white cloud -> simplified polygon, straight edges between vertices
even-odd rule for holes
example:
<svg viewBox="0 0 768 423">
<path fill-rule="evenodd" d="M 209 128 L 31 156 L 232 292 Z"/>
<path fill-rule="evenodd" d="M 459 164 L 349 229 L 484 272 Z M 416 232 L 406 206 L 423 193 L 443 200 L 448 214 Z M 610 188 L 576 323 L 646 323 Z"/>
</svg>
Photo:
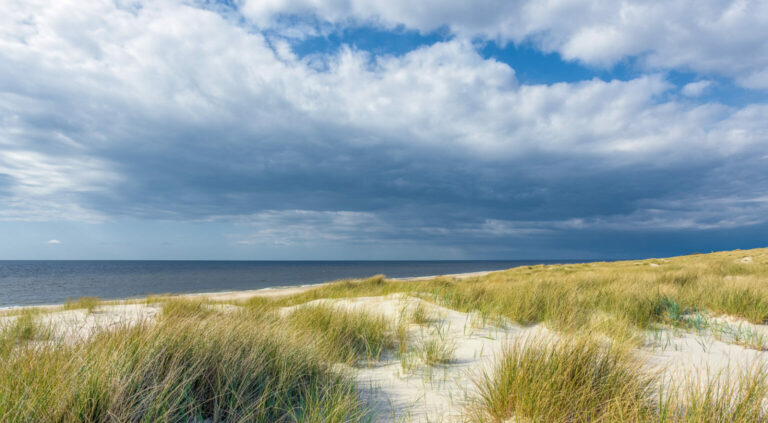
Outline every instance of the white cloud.
<svg viewBox="0 0 768 423">
<path fill-rule="evenodd" d="M 27 81 L 39 90 L 14 89 L 28 104 L 22 110 L 9 98 L 5 105 L 8 114 L 22 117 L 13 133 L 5 136 L 10 144 L 36 136 L 22 131 L 40 130 L 24 125 L 42 110 L 52 114 L 49 119 L 60 119 L 44 101 L 40 92 L 62 93 L 64 97 L 57 100 L 80 125 L 87 122 L 90 139 L 78 143 L 113 143 L 127 132 L 141 134 L 130 127 L 132 118 L 158 126 L 162 120 L 174 125 L 235 125 L 255 134 L 297 126 L 329 125 L 362 131 L 366 135 L 339 141 L 354 143 L 403 142 L 455 148 L 477 154 L 512 156 L 535 150 L 578 150 L 580 154 L 665 153 L 687 140 L 676 135 L 726 118 L 731 112 L 720 106 L 693 107 L 655 101 L 672 86 L 656 74 L 627 81 L 591 81 L 545 85 L 519 85 L 509 65 L 481 58 L 470 43 L 457 41 L 434 44 L 399 57 L 375 57 L 349 49 L 325 58 L 328 69 L 322 72 L 283 51 L 278 56 L 261 35 L 248 33 L 212 13 L 171 2 L 145 6 L 133 14 L 101 4 L 56 2 L 56 6 L 41 7 L 24 43 L 7 39 L 0 50 L 11 65 L 3 80 Z M 82 168 L 106 167 L 102 160 L 87 158 L 76 149 Z M 51 185 L 39 175 L 28 179 L 43 187 L 60 185 L 61 177 Z M 276 8 L 293 7 L 291 2 L 267 2 Z M 78 10 L 78 26 L 72 25 L 69 10 Z M 10 21 L 6 28 L 26 27 L 30 24 Z M 19 151 L 10 153 L 32 158 L 35 152 Z M 107 179 L 94 170 L 87 179 Z M 108 122 L 89 122 L 97 113 Z M 21 161 L 10 158 L 19 169 L 26 167 Z M 76 186 L 92 186 L 86 181 L 77 181 Z M 141 145 L 142 139 L 131 139 L 132 144 Z M 34 163 L 45 163 L 39 156 Z"/>
<path fill-rule="evenodd" d="M 689 97 L 697 97 L 703 95 L 709 88 L 712 84 L 712 81 L 706 80 L 700 80 L 702 81 L 697 81 L 686 84 L 681 90 L 682 94 Z"/>
<path fill-rule="evenodd" d="M 279 14 L 316 14 L 323 20 L 340 23 L 352 20 L 378 23 L 385 26 L 401 25 L 422 31 L 431 31 L 446 25 L 461 36 L 475 37 L 520 43 L 531 42 L 546 51 L 559 52 L 564 58 L 598 66 L 610 66 L 627 57 L 639 56 L 648 68 L 691 70 L 705 74 L 718 74 L 732 77 L 745 87 L 768 89 L 768 3 L 760 0 L 710 0 L 646 1 L 628 0 L 608 2 L 593 0 L 533 0 L 519 1 L 493 0 L 477 2 L 414 1 L 396 0 L 383 2 L 374 0 L 325 1 L 315 0 L 245 0 L 242 12 L 261 27 L 270 27 Z"/>
<path fill-rule="evenodd" d="M 62 242 L 56 239 L 52 239 L 48 241 L 47 240 L 47 244 L 61 244 Z"/>
<path fill-rule="evenodd" d="M 4 199 L 5 207 L 0 208 L 0 220 L 50 220 L 101 221 L 105 218 L 97 212 L 85 209 L 79 202 L 81 195 L 105 191 L 113 184 L 120 179 L 104 160 L 88 157 L 71 157 L 54 155 L 25 149 L 24 137 L 17 134 L 8 134 L 8 139 L 16 141 L 13 147 L 0 151 L 0 176 L 4 176 L 8 181 L 7 193 Z M 5 132 L 12 132 L 13 128 L 0 129 L 0 136 Z"/>
</svg>

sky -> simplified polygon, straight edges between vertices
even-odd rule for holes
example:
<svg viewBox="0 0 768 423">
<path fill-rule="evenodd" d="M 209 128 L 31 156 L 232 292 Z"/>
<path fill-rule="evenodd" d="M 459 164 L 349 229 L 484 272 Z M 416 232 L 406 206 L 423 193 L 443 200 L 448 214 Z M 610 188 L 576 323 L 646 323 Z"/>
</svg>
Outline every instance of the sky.
<svg viewBox="0 0 768 423">
<path fill-rule="evenodd" d="M 415 0 L 22 0 L 0 2 L 0 259 L 231 259 L 235 260 L 452 259 L 608 259 L 654 257 L 768 245 L 768 2 L 693 0 L 479 0 L 473 1 Z"/>
</svg>

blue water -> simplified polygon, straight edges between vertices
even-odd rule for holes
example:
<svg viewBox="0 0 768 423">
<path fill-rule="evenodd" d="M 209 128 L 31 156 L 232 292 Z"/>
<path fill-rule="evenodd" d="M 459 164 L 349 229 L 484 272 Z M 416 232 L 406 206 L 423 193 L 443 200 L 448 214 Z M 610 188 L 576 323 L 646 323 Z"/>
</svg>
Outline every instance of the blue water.
<svg viewBox="0 0 768 423">
<path fill-rule="evenodd" d="M 70 298 L 93 296 L 108 299 L 134 297 L 166 293 L 207 292 L 253 289 L 291 285 L 314 284 L 338 279 L 366 277 L 377 274 L 384 274 L 390 277 L 422 276 L 504 269 L 526 265 L 571 262 L 566 261 L 0 261 L 0 307 L 20 305 L 50 304 L 61 303 Z"/>
</svg>

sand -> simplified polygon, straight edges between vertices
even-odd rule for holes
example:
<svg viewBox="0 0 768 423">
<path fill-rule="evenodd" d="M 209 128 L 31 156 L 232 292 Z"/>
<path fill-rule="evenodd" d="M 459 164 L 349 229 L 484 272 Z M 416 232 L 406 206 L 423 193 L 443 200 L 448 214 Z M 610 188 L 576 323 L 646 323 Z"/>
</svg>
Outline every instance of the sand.
<svg viewBox="0 0 768 423">
<path fill-rule="evenodd" d="M 62 304 L 54 304 L 30 306 L 16 306 L 0 308 L 0 327 L 13 322 L 18 316 L 18 312 L 26 310 L 40 311 L 40 323 L 45 327 L 51 329 L 54 339 L 65 339 L 76 340 L 83 339 L 96 330 L 121 325 L 130 325 L 154 320 L 160 309 L 160 304 L 146 304 L 142 299 L 127 299 L 125 300 L 104 300 L 94 311 L 89 313 L 84 309 L 63 310 Z M 207 299 L 213 301 L 244 301 L 254 297 L 268 297 L 272 298 L 299 294 L 333 282 L 321 283 L 322 284 L 265 288 L 253 290 L 227 291 L 204 293 L 172 294 L 161 298 L 168 298 Z M 393 279 L 394 280 L 423 280 L 440 276 L 460 279 L 488 274 L 492 271 L 476 272 Z"/>
<path fill-rule="evenodd" d="M 50 330 L 51 340 L 72 342 L 85 339 L 96 331 L 123 326 L 132 326 L 142 322 L 152 322 L 161 310 L 160 304 L 113 304 L 100 306 L 90 312 L 85 309 L 62 310 L 43 313 L 35 316 L 41 327 Z M 4 317 L 0 317 L 0 327 L 11 323 L 18 318 L 18 314 Z"/>
<path fill-rule="evenodd" d="M 370 297 L 336 300 L 316 300 L 308 304 L 325 304 L 382 315 L 395 322 L 401 315 L 409 313 L 420 303 L 427 311 L 431 321 L 421 326 L 412 323 L 409 327 L 409 338 L 412 349 L 421 340 L 435 336 L 439 329 L 444 340 L 456 346 L 454 358 L 448 365 L 425 366 L 414 357 L 413 367 L 404 370 L 399 358 L 392 352 L 385 354 L 379 362 L 369 363 L 356 369 L 355 378 L 363 399 L 369 403 L 375 412 L 372 421 L 377 422 L 407 421 L 411 422 L 460 421 L 468 400 L 475 392 L 472 377 L 493 364 L 495 358 L 507 343 L 518 337 L 549 333 L 543 326 L 523 327 L 513 324 L 499 326 L 485 324 L 476 316 L 441 307 L 420 299 L 400 294 L 384 297 Z M 284 310 L 289 312 L 298 305 Z"/>
<path fill-rule="evenodd" d="M 221 301 L 242 301 L 256 296 L 263 297 L 276 297 L 293 295 L 305 292 L 327 284 L 332 282 L 318 284 L 295 286 L 267 288 L 253 290 L 231 291 L 227 291 L 208 293 L 180 294 L 178 297 L 188 297 L 195 298 L 204 297 L 212 300 Z M 388 278 L 388 280 L 401 281 L 411 281 L 428 280 L 437 277 L 447 277 L 461 279 L 486 275 L 496 271 L 480 271 L 478 272 L 472 272 L 452 274 L 436 275 L 415 277 L 393 278 Z"/>
<path fill-rule="evenodd" d="M 764 325 L 755 325 L 740 319 L 726 316 L 710 318 L 712 325 L 708 329 L 690 332 L 669 330 L 663 330 L 649 337 L 649 341 L 642 350 L 649 369 L 661 371 L 667 378 L 686 382 L 682 386 L 703 385 L 708 379 L 721 378 L 733 381 L 737 379 L 756 365 L 768 363 L 768 353 L 765 349 L 765 343 L 768 339 L 768 327 Z M 762 349 L 753 343 L 763 343 Z M 745 338 L 753 342 L 748 342 L 744 343 Z"/>
<path fill-rule="evenodd" d="M 321 303 L 380 314 L 394 321 L 420 303 L 434 319 L 422 327 L 412 324 L 409 329 L 412 344 L 434 335 L 434 327 L 442 328 L 444 337 L 456 346 L 455 359 L 448 364 L 431 367 L 417 365 L 410 371 L 404 370 L 400 360 L 395 354 L 384 355 L 381 361 L 355 370 L 359 390 L 375 411 L 373 422 L 405 421 L 410 422 L 461 421 L 469 399 L 477 393 L 472 380 L 492 367 L 496 359 L 514 339 L 543 336 L 555 339 L 559 336 L 542 325 L 525 327 L 509 322 L 483 322 L 476 316 L 441 307 L 417 298 L 396 294 L 385 297 L 370 297 L 334 300 L 321 299 L 310 303 Z M 678 380 L 681 394 L 694 385 L 703 386 L 711 378 L 721 378 L 726 384 L 732 383 L 755 365 L 768 359 L 768 353 L 733 343 L 716 339 L 710 331 L 695 333 L 666 330 L 648 335 L 648 342 L 636 350 L 637 358 L 649 372 L 661 372 L 664 380 Z M 751 330 L 768 335 L 768 328 L 762 325 L 753 325 L 737 319 L 722 317 L 711 319 L 745 332 Z M 287 313 L 299 305 L 283 310 Z"/>
<path fill-rule="evenodd" d="M 173 298 L 204 298 L 216 301 L 244 301 L 253 297 L 275 297 L 288 296 L 302 293 L 333 282 L 333 281 L 323 283 L 307 285 L 272 287 L 250 290 L 225 291 L 194 293 L 170 294 L 162 297 Z M 438 275 L 396 278 L 388 278 L 388 280 L 403 281 L 411 281 L 426 280 L 438 277 L 449 277 L 459 279 L 481 276 L 501 270 L 485 271 Z M 33 308 L 43 311 L 55 311 L 61 309 L 62 304 L 42 304 L 44 305 L 0 307 L 0 313 L 11 314 L 21 310 Z M 137 302 L 142 300 L 131 299 L 104 300 L 103 303 L 110 304 L 115 304 L 129 302 Z"/>
</svg>

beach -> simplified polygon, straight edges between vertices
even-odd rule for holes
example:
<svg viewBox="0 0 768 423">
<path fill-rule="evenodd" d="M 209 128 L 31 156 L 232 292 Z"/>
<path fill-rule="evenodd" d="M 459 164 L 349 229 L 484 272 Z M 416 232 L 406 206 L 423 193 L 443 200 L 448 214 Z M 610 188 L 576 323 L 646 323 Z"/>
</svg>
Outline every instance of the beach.
<svg viewBox="0 0 768 423">
<path fill-rule="evenodd" d="M 626 379 L 614 387 L 608 379 L 567 388 L 573 395 L 597 383 L 621 396 L 626 389 L 645 389 L 643 383 L 660 391 L 670 402 L 687 401 L 692 392 L 728 397 L 731 402 L 768 388 L 768 378 L 762 386 L 763 368 L 768 361 L 768 327 L 752 315 L 753 305 L 739 310 L 731 298 L 745 288 L 761 286 L 768 263 L 768 249 L 663 259 L 525 267 L 505 270 L 390 279 L 379 276 L 318 284 L 239 291 L 182 294 L 133 299 L 102 301 L 83 299 L 58 306 L 6 308 L 0 327 L 10 327 L 22 319 L 33 319 L 46 337 L 28 340 L 42 349 L 49 345 L 87 345 L 95 335 L 141 328 L 143 333 L 156 327 L 192 324 L 190 331 L 216 321 L 222 332 L 251 321 L 267 330 L 275 324 L 293 340 L 308 335 L 315 341 L 333 339 L 332 350 L 324 352 L 329 358 L 356 341 L 355 329 L 376 337 L 366 340 L 353 360 L 343 359 L 333 369 L 348 376 L 371 421 L 463 422 L 473 413 L 490 413 L 494 406 L 482 398 L 503 386 L 493 380 L 506 370 L 498 364 L 511 354 L 519 354 L 515 360 L 530 360 L 528 372 L 541 372 L 554 365 L 539 360 L 564 360 L 556 366 L 596 366 Z M 676 304 L 688 301 L 675 296 L 681 286 L 721 286 L 731 312 L 706 311 Z M 595 295 L 593 305 L 615 295 L 626 296 L 616 311 L 590 310 L 588 303 L 572 306 L 584 295 Z M 647 310 L 655 315 L 644 329 L 626 319 L 647 297 L 658 302 Z M 560 372 L 524 382 L 542 385 L 530 390 L 552 389 L 547 383 L 577 383 L 570 379 L 557 382 Z M 524 299 L 533 294 L 553 303 L 570 297 L 548 316 L 545 302 Z M 612 400 L 624 401 L 629 413 L 641 406 L 630 397 Z M 498 313 L 485 306 L 496 302 L 514 312 Z M 617 289 L 586 288 L 601 279 Z M 626 281 L 647 280 L 648 287 L 636 289 Z M 536 306 L 537 320 L 513 300 L 526 307 Z M 589 320 L 566 320 L 588 311 Z M 667 293 L 654 298 L 650 285 Z M 197 337 L 219 336 L 209 332 L 199 332 Z M 730 272 L 720 277 L 711 272 Z M 572 371 L 592 373 L 587 368 Z M 583 286 L 578 291 L 569 284 Z M 555 323 L 557 318 L 570 323 Z"/>
<path fill-rule="evenodd" d="M 164 297 L 187 298 L 204 298 L 216 301 L 239 301 L 246 300 L 255 296 L 268 298 L 295 295 L 335 282 L 336 281 L 331 281 L 315 284 L 306 284 L 290 286 L 283 286 L 246 290 L 168 294 L 160 294 Z M 497 271 L 501 271 L 505 269 L 500 269 L 491 271 L 469 272 L 439 275 L 390 278 L 390 280 L 401 281 L 415 281 L 426 280 L 440 277 L 444 277 L 460 279 L 482 276 Z M 32 305 L 0 307 L 0 313 L 10 313 L 25 309 L 55 310 L 62 307 L 63 304 L 43 304 L 41 305 Z M 119 299 L 101 300 L 105 303 L 115 303 L 141 301 L 143 299 L 133 297 Z"/>
<path fill-rule="evenodd" d="M 337 280 L 366 278 L 381 273 L 394 280 L 436 275 L 498 270 L 520 266 L 559 263 L 555 261 L 544 260 L 390 261 L 359 261 L 355 260 L 335 261 L 217 261 L 195 260 L 175 261 L 153 260 L 96 260 L 86 261 L 70 260 L 54 261 L 48 260 L 26 261 L 0 260 L 0 309 L 11 306 L 59 304 L 82 297 L 97 297 L 103 300 L 138 298 L 154 295 L 250 291 L 266 288 L 290 287 L 319 284 Z"/>
<path fill-rule="evenodd" d="M 207 293 L 180 294 L 179 297 L 204 297 L 213 300 L 224 301 L 237 300 L 245 300 L 254 296 L 265 297 L 275 297 L 295 295 L 326 285 L 333 282 L 320 283 L 322 284 L 290 286 L 239 291 L 227 291 Z M 468 272 L 461 273 L 438 275 L 395 278 L 390 278 L 390 280 L 397 281 L 422 281 L 442 277 L 449 278 L 462 279 L 481 276 L 497 271 L 503 271 L 503 269 L 492 271 Z"/>
</svg>

